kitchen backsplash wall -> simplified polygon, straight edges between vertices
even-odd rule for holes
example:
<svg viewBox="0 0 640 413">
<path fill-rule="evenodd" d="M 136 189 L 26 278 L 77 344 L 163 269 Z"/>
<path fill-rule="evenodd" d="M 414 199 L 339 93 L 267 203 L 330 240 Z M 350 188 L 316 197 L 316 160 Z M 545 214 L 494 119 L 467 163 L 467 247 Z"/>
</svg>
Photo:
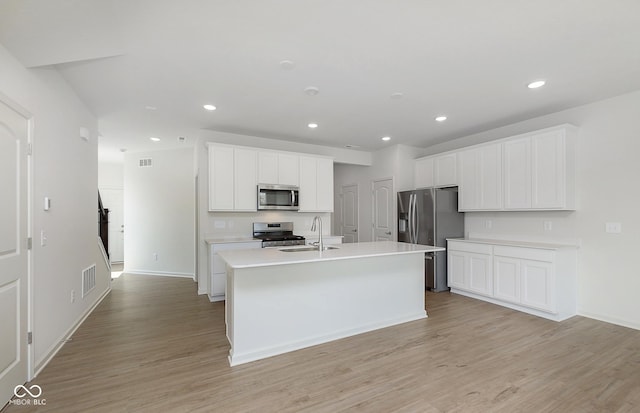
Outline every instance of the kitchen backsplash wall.
<svg viewBox="0 0 640 413">
<path fill-rule="evenodd" d="M 230 212 L 226 213 L 216 212 L 208 212 L 206 222 L 201 225 L 205 239 L 215 237 L 252 236 L 252 224 L 255 222 L 278 222 L 285 221 L 294 223 L 294 234 L 298 235 L 307 236 L 317 235 L 317 232 L 313 233 L 310 229 L 312 225 L 313 218 L 317 215 L 322 218 L 323 226 L 323 234 L 330 235 L 332 226 L 331 213 L 308 213 L 277 211 L 262 211 L 264 212 L 246 213 L 238 213 Z"/>
</svg>

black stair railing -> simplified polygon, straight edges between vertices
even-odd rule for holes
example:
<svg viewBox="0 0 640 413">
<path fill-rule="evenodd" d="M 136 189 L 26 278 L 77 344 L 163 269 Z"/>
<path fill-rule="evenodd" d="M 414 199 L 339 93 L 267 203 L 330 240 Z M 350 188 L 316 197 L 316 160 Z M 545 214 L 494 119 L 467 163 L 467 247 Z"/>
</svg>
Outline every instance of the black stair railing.
<svg viewBox="0 0 640 413">
<path fill-rule="evenodd" d="M 108 217 L 109 213 L 109 209 L 103 207 L 103 205 L 99 191 L 98 192 L 98 203 L 99 225 L 99 235 L 108 258 L 109 258 L 108 239 L 108 225 L 109 221 Z"/>
</svg>

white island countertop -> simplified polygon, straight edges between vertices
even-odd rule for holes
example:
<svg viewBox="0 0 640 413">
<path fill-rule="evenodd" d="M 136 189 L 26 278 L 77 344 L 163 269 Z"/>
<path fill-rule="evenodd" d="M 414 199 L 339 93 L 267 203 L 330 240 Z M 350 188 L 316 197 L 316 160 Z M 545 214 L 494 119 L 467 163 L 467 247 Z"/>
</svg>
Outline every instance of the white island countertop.
<svg viewBox="0 0 640 413">
<path fill-rule="evenodd" d="M 410 254 L 422 252 L 429 252 L 444 251 L 446 248 L 425 245 L 386 241 L 367 242 L 332 245 L 339 248 L 322 251 L 284 252 L 279 249 L 305 248 L 306 246 L 294 247 L 269 248 L 246 250 L 232 250 L 219 252 L 220 257 L 232 268 L 246 268 L 305 263 L 314 262 L 340 260 L 391 255 Z"/>
</svg>

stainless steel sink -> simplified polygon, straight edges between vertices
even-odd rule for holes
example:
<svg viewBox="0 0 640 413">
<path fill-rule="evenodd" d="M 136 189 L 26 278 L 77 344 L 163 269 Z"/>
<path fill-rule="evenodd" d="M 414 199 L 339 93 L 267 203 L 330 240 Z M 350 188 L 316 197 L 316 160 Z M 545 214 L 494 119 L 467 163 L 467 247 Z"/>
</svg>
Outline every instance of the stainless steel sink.
<svg viewBox="0 0 640 413">
<path fill-rule="evenodd" d="M 307 246 L 309 247 L 291 248 L 287 248 L 279 249 L 279 251 L 286 252 L 302 252 L 315 251 L 319 251 L 319 247 L 317 246 Z M 339 247 L 331 246 L 325 246 L 322 251 L 337 249 L 339 249 Z"/>
</svg>

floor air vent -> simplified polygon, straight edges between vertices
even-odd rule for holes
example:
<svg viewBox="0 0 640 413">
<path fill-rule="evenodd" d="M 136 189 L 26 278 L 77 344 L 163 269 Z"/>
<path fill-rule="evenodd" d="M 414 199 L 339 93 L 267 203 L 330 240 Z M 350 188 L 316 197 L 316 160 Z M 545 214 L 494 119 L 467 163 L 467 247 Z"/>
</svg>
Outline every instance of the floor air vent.
<svg viewBox="0 0 640 413">
<path fill-rule="evenodd" d="M 143 159 L 139 159 L 139 167 L 152 167 L 152 158 L 145 158 Z"/>
<path fill-rule="evenodd" d="M 82 273 L 82 296 L 83 298 L 95 287 L 96 283 L 96 266 L 95 264 L 85 269 Z"/>
</svg>

